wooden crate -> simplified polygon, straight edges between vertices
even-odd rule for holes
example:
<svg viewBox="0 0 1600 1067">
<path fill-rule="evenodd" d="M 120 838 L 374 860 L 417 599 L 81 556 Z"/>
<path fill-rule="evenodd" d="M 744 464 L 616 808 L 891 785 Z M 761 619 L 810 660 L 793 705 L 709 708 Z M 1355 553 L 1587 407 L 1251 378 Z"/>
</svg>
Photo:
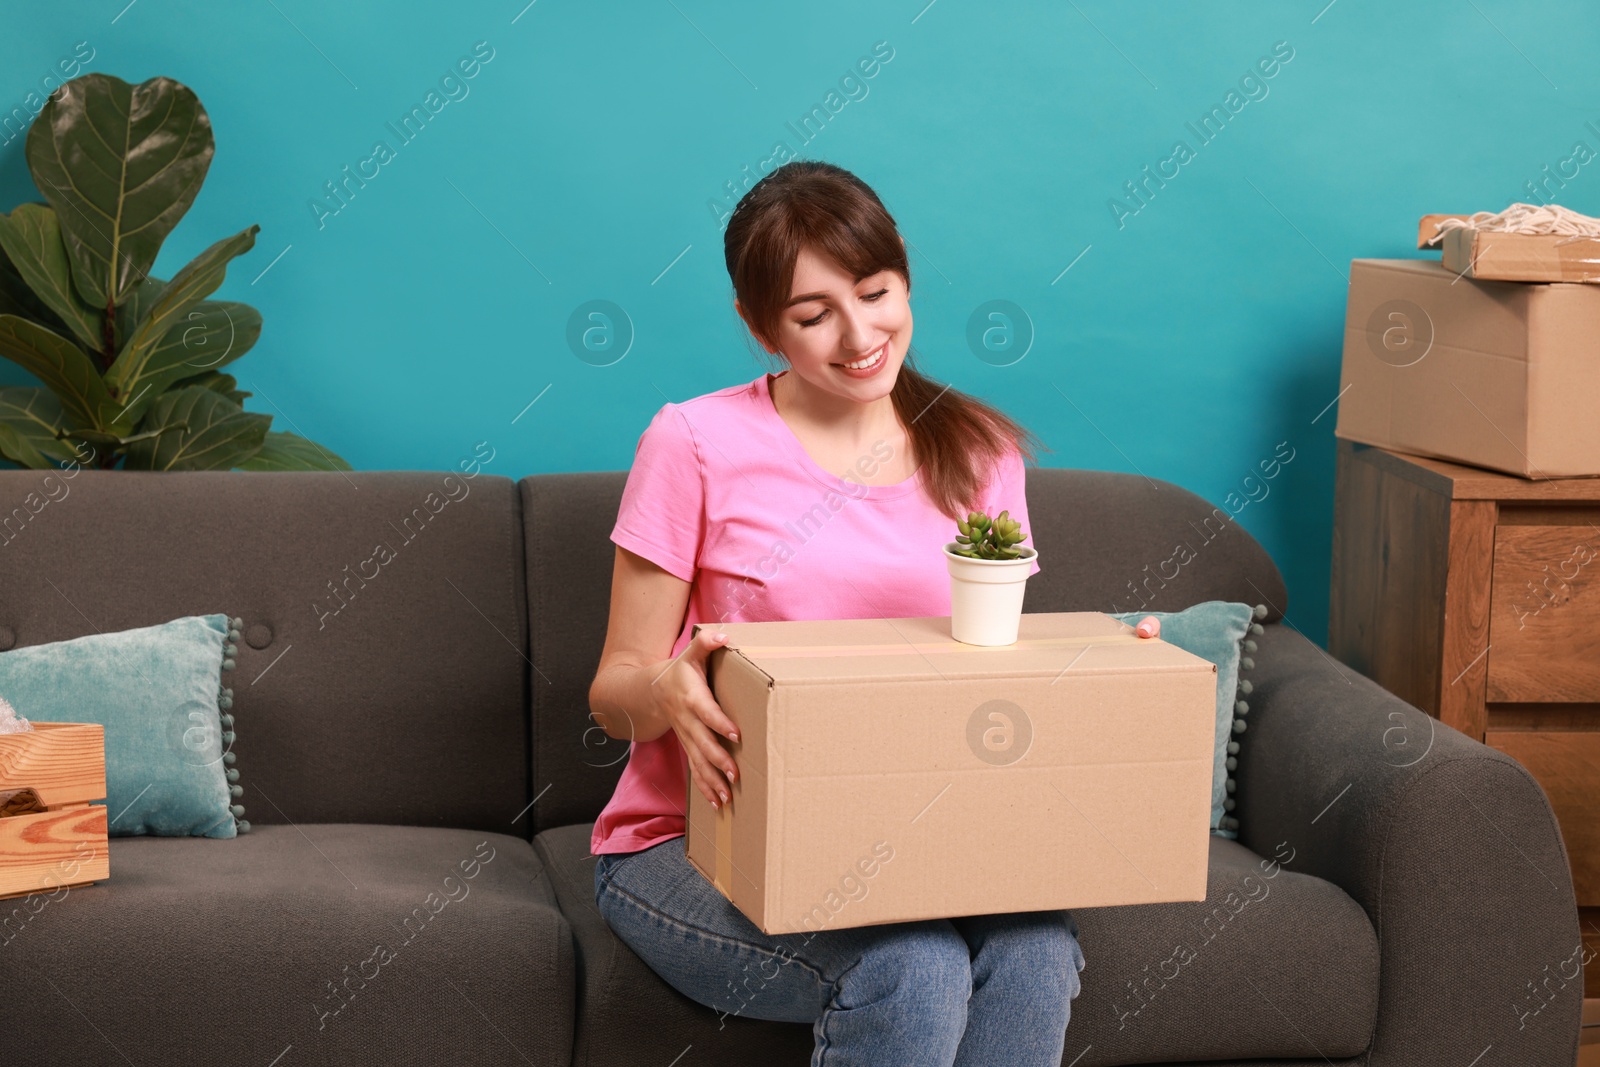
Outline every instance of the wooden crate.
<svg viewBox="0 0 1600 1067">
<path fill-rule="evenodd" d="M 107 808 L 89 802 L 106 798 L 104 728 L 98 724 L 33 722 L 31 731 L 0 735 L 0 789 L 33 788 L 48 810 L 43 812 L 0 819 L 0 899 L 84 885 L 109 878 Z"/>
</svg>

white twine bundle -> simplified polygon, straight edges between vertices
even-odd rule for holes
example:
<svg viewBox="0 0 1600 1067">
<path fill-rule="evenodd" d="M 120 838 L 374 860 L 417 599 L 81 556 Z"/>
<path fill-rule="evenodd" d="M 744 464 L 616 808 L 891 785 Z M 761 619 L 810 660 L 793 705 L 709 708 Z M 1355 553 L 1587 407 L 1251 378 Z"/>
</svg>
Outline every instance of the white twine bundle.
<svg viewBox="0 0 1600 1067">
<path fill-rule="evenodd" d="M 1447 230 L 1465 228 L 1522 234 L 1584 236 L 1600 237 L 1600 218 L 1590 217 L 1558 205 L 1537 205 L 1515 202 L 1499 213 L 1480 211 L 1465 219 L 1447 218 L 1437 223 L 1437 233 L 1426 242 L 1431 245 L 1442 241 Z"/>
</svg>

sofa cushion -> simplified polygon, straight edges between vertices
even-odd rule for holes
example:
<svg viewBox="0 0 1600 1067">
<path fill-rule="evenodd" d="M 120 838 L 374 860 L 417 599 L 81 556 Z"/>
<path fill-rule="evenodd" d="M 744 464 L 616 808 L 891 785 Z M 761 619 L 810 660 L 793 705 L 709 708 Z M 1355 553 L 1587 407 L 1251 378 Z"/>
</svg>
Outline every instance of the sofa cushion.
<svg viewBox="0 0 1600 1067">
<path fill-rule="evenodd" d="M 519 481 L 525 526 L 524 542 L 531 654 L 534 664 L 559 664 L 562 669 L 535 678 L 532 688 L 534 754 L 532 770 L 535 792 L 541 798 L 532 813 L 534 830 L 594 820 L 611 796 L 629 754 L 629 742 L 609 738 L 589 717 L 588 690 L 597 670 L 607 628 L 614 548 L 608 537 L 617 517 L 626 471 L 540 475 Z"/>
<path fill-rule="evenodd" d="M 81 471 L 68 479 L 35 471 L 0 471 L 0 650 L 123 630 L 221 610 L 244 620 L 230 685 L 242 725 L 234 750 L 246 773 L 251 824 L 314 821 L 469 827 L 530 834 L 528 821 L 510 823 L 532 800 L 528 766 L 526 615 L 519 503 L 515 482 L 473 468 L 474 475 L 420 471 L 325 472 Z M 35 513 L 20 503 L 37 497 L 44 482 L 58 487 Z"/>
<path fill-rule="evenodd" d="M 1087 962 L 1067 1041 L 1067 1060 L 1088 1048 L 1078 1067 L 1211 1059 L 1303 1058 L 1311 1061 L 1354 1056 L 1368 1048 L 1375 1027 L 1379 990 L 1379 957 L 1376 933 L 1364 910 L 1333 882 L 1295 871 L 1295 849 L 1286 842 L 1265 858 L 1234 841 L 1212 835 L 1206 901 L 1074 909 Z"/>
<path fill-rule="evenodd" d="M 562 910 L 571 925 L 577 949 L 578 1001 L 573 1067 L 608 1067 L 615 1064 L 670 1063 L 692 1045 L 694 1067 L 747 1067 L 751 1064 L 801 1067 L 809 1062 L 813 1041 L 809 1026 L 726 1016 L 687 998 L 660 979 L 637 955 L 613 934 L 596 907 L 594 888 L 594 857 L 588 852 L 592 824 L 578 824 L 544 831 L 533 843 L 550 876 Z"/>
<path fill-rule="evenodd" d="M 1331 882 L 1295 872 L 1291 846 L 1265 860 L 1232 840 L 1211 836 L 1207 901 L 1073 910 L 1087 962 L 1069 1026 L 1064 1061 L 1082 1067 L 1212 1059 L 1310 1059 L 1356 1056 L 1367 1047 L 1375 1024 L 1378 990 L 1378 956 L 1375 932 L 1361 908 Z M 757 1063 L 801 1065 L 807 1061 L 812 1040 L 808 1026 L 720 1016 L 670 988 L 612 933 L 595 907 L 588 824 L 542 831 L 533 841 L 576 936 L 579 987 L 574 1067 L 670 1059 L 693 1044 L 696 1067 Z"/>
<path fill-rule="evenodd" d="M 6 989 L 6 1018 L 28 1022 L 0 1036 L 9 1063 L 152 1064 L 525 1063 L 556 1066 L 569 1063 L 574 1012 L 574 967 L 570 928 L 557 908 L 549 879 L 529 843 L 518 837 L 454 829 L 348 824 L 257 825 L 251 833 L 231 840 L 141 837 L 111 840 L 109 881 L 0 902 L 0 988 Z"/>
</svg>

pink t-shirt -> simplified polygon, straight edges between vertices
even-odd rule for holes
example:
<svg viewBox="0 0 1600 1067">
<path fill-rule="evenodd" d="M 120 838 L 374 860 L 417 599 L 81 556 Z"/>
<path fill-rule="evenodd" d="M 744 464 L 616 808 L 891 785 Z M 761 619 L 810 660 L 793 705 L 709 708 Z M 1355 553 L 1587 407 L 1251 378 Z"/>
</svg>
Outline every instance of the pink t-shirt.
<svg viewBox="0 0 1600 1067">
<path fill-rule="evenodd" d="M 831 474 L 816 463 L 777 412 L 766 376 L 661 408 L 641 435 L 610 540 L 691 584 L 685 623 L 670 653 L 675 657 L 688 645 L 697 622 L 933 617 L 950 614 L 949 574 L 940 548 L 956 536 L 953 520 L 937 510 L 922 492 L 921 471 L 898 484 L 867 486 Z M 675 732 L 669 730 L 655 741 L 631 743 L 630 756 L 614 794 L 594 825 L 590 847 L 594 854 L 636 851 L 684 834 L 688 766 Z M 1034 544 L 1026 506 L 1023 456 L 1013 448 L 980 498 L 990 516 L 1006 508 Z M 863 455 L 870 472 L 891 455 L 885 443 Z"/>
</svg>

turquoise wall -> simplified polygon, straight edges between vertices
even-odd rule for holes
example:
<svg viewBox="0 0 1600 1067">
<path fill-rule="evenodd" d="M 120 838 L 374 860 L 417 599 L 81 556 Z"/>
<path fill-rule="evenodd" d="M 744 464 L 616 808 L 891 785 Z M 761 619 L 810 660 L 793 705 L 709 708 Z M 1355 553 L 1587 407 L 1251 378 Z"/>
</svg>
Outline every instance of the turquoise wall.
<svg viewBox="0 0 1600 1067">
<path fill-rule="evenodd" d="M 1142 471 L 1229 507 L 1286 572 L 1290 621 L 1319 643 L 1326 637 L 1335 419 L 1347 267 L 1353 257 L 1411 257 L 1420 214 L 1498 208 L 1534 196 L 1528 184 L 1565 169 L 1566 187 L 1542 197 L 1600 215 L 1600 167 L 1583 166 L 1600 146 L 1600 13 L 1576 0 L 1562 2 L 1108 3 L 838 2 L 760 5 L 714 0 L 471 3 L 108 1 L 12 6 L 0 44 L 0 109 L 32 109 L 62 59 L 133 81 L 167 74 L 194 88 L 210 113 L 218 146 L 206 185 L 156 265 L 164 277 L 214 240 L 259 222 L 259 244 L 231 270 L 218 297 L 255 303 L 266 321 L 258 347 L 230 369 L 255 396 L 247 406 L 336 450 L 360 469 L 448 469 L 488 440 L 499 475 L 627 468 L 638 434 L 659 405 L 753 378 L 761 369 L 735 315 L 721 251 L 722 218 L 746 183 L 790 153 L 837 162 L 877 189 L 913 247 L 914 346 L 930 374 L 998 403 L 1048 442 L 1045 465 Z M 569 345 L 569 321 L 592 300 L 615 305 L 616 335 L 594 352 Z M 993 351 L 969 345 L 969 322 L 992 301 L 1007 301 L 1020 332 Z M 0 208 L 36 198 L 17 137 L 0 144 Z M 1290 448 L 1294 459 L 1249 494 L 1246 478 Z M 1190 126 L 1217 105 L 1228 121 L 1204 142 Z M 799 119 L 819 104 L 829 116 L 798 137 Z M 414 105 L 426 115 L 406 140 L 396 132 Z M 33 384 L 6 362 L 0 384 Z"/>
</svg>

